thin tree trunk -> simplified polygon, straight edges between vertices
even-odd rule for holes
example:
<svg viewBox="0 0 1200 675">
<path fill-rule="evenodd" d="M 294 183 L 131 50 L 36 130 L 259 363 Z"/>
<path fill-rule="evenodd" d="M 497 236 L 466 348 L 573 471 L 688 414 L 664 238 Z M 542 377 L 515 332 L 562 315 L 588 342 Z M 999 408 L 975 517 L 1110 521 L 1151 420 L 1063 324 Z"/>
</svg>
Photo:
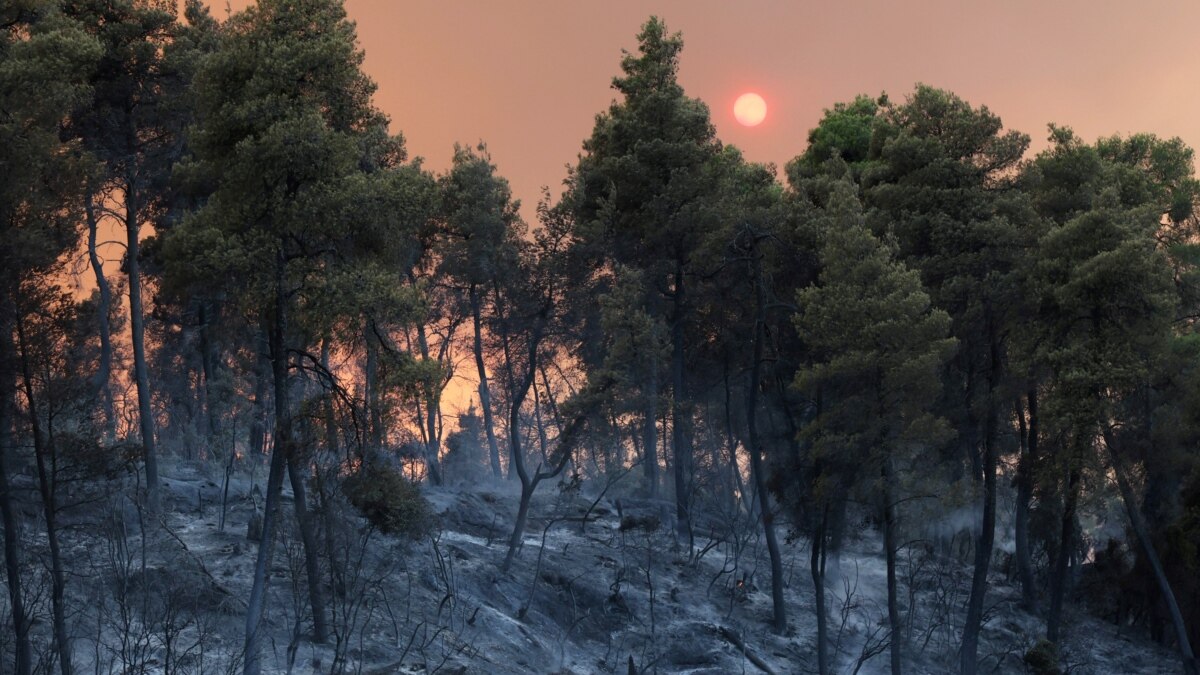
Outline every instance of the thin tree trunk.
<svg viewBox="0 0 1200 675">
<path fill-rule="evenodd" d="M 727 471 L 731 494 L 736 496 L 734 503 L 735 508 L 743 508 L 747 514 L 752 514 L 754 510 L 753 502 L 749 498 L 749 492 L 744 484 L 738 462 L 737 451 L 738 444 L 734 430 L 734 424 L 732 414 L 732 395 L 727 364 L 726 363 L 724 377 L 725 403 L 725 421 L 727 441 L 729 449 L 729 459 Z"/>
<path fill-rule="evenodd" d="M 19 345 L 23 375 L 23 382 L 29 421 L 34 443 L 34 452 L 50 557 L 52 616 L 53 629 L 61 675 L 72 675 L 73 671 L 71 643 L 66 627 L 65 596 L 65 578 L 58 537 L 55 477 L 51 475 L 55 463 L 52 458 L 52 468 L 47 468 L 46 457 L 55 451 L 48 442 L 40 420 L 37 400 L 34 393 L 32 368 L 29 359 L 29 345 L 22 321 L 19 317 L 17 321 Z"/>
<path fill-rule="evenodd" d="M 12 326 L 7 323 L 15 313 L 10 302 L 3 302 L 0 318 L 0 516 L 4 529 L 4 551 L 6 579 L 14 628 L 14 675 L 31 675 L 32 661 L 29 633 L 31 622 L 24 607 L 20 560 L 20 529 L 13 502 L 13 495 L 7 469 L 7 463 L 10 449 L 14 447 L 12 431 L 13 419 L 13 403 L 16 392 L 15 373 L 13 369 L 16 359 L 12 342 Z"/>
<path fill-rule="evenodd" d="M 502 478 L 502 473 L 498 443 L 495 432 L 490 392 L 483 352 L 481 301 L 477 287 L 473 284 L 470 289 L 470 299 L 473 322 L 473 350 L 479 381 L 478 389 L 483 417 L 485 431 L 489 447 L 489 454 L 494 478 Z"/>
<path fill-rule="evenodd" d="M 288 382 L 288 354 L 286 350 L 287 321 L 283 250 L 278 250 L 276 262 L 276 294 L 273 320 L 270 330 L 270 354 L 274 385 L 275 431 L 265 501 L 262 530 L 250 597 L 247 603 L 246 634 L 244 653 L 244 675 L 261 675 L 261 622 L 264 609 L 268 576 L 273 549 L 282 484 L 288 458 L 291 451 L 290 404 Z"/>
<path fill-rule="evenodd" d="M 249 440 L 250 460 L 253 466 L 257 466 L 265 449 L 265 445 L 267 412 L 266 403 L 268 395 L 268 382 L 270 367 L 270 361 L 268 339 L 264 332 L 260 330 L 256 338 L 256 356 L 254 372 L 255 379 L 252 409 L 252 419 L 249 431 Z"/>
<path fill-rule="evenodd" d="M 1068 470 L 1068 477 L 1065 494 L 1065 500 L 1061 523 L 1060 547 L 1054 563 L 1051 580 L 1051 597 L 1049 611 L 1047 615 L 1047 641 L 1056 645 L 1060 644 L 1062 611 L 1068 582 L 1067 575 L 1069 562 L 1074 544 L 1075 516 L 1079 493 L 1080 472 L 1078 468 L 1073 467 Z"/>
<path fill-rule="evenodd" d="M 158 511 L 158 467 L 154 421 L 145 349 L 144 324 L 140 263 L 140 237 L 139 205 L 137 201 L 137 188 L 133 177 L 128 177 L 125 187 L 125 216 L 127 240 L 127 264 L 129 288 L 131 327 L 135 380 L 137 392 L 141 438 L 143 445 L 147 487 L 147 504 L 152 511 Z"/>
<path fill-rule="evenodd" d="M 524 531 L 527 525 L 529 509 L 536 484 L 531 484 L 523 481 L 518 511 L 513 531 L 510 535 L 506 556 L 501 569 L 505 574 L 509 571 L 522 542 Z"/>
<path fill-rule="evenodd" d="M 898 675 L 902 672 L 901 657 L 903 643 L 902 634 L 902 624 L 898 610 L 896 567 L 897 565 L 896 518 L 894 502 L 895 498 L 895 478 L 890 456 L 883 461 L 883 502 L 884 548 L 886 563 L 888 617 L 890 632 L 890 662 L 892 675 Z"/>
<path fill-rule="evenodd" d="M 777 540 L 772 511 L 761 454 L 762 450 L 757 425 L 758 396 L 761 386 L 761 371 L 766 315 L 766 292 L 761 274 L 761 263 L 757 258 L 754 262 L 754 282 L 756 294 L 756 316 L 754 325 L 753 349 L 749 383 L 746 393 L 746 413 L 751 471 L 758 497 L 762 523 L 770 560 L 773 609 L 773 628 L 777 634 L 785 634 L 787 627 L 786 608 L 783 589 L 783 574 L 780 548 Z"/>
<path fill-rule="evenodd" d="M 365 338 L 366 358 L 364 375 L 366 394 L 368 436 L 370 449 L 376 452 L 382 449 L 383 443 L 383 425 L 379 399 L 378 366 L 378 357 L 379 345 L 373 330 L 373 322 L 368 320 L 365 327 Z"/>
<path fill-rule="evenodd" d="M 332 391 L 326 391 L 322 408 L 324 422 L 326 447 L 332 457 L 336 457 L 340 452 L 339 434 L 336 420 Z M 320 356 L 321 366 L 325 371 L 329 372 L 330 350 L 330 341 L 328 337 L 322 339 Z"/>
<path fill-rule="evenodd" d="M 318 544 L 312 515 L 307 506 L 305 478 L 303 467 L 297 467 L 298 460 L 294 455 L 288 458 L 287 468 L 294 495 L 294 511 L 300 531 L 304 550 L 306 573 L 310 604 L 313 616 L 314 630 L 313 638 L 316 643 L 325 643 L 328 639 L 328 628 L 326 604 L 321 579 L 318 555 Z"/>
<path fill-rule="evenodd" d="M 1022 454 L 1019 461 L 1017 480 L 1017 498 L 1015 518 L 1015 555 L 1022 592 L 1022 603 L 1026 611 L 1036 614 L 1039 610 L 1038 595 L 1032 561 L 1032 555 L 1029 538 L 1029 524 L 1034 478 L 1034 466 L 1037 459 L 1039 426 L 1038 421 L 1038 402 L 1036 389 L 1030 389 L 1027 396 L 1027 415 L 1018 410 L 1018 415 L 1022 428 Z M 1029 422 L 1026 427 L 1026 416 Z"/>
<path fill-rule="evenodd" d="M 643 410 L 644 416 L 642 431 L 642 439 L 644 463 L 643 469 L 649 497 L 657 500 L 659 493 L 659 483 L 658 428 L 658 385 L 657 364 L 652 364 L 645 375 L 647 379 Z"/>
<path fill-rule="evenodd" d="M 810 571 L 814 586 L 814 609 L 817 621 L 817 639 L 818 675 L 829 675 L 828 637 L 825 591 L 825 567 L 824 560 L 826 553 L 826 529 L 828 510 L 826 506 L 822 511 L 811 540 Z"/>
<path fill-rule="evenodd" d="M 436 422 L 439 409 L 442 389 L 439 382 L 426 391 L 425 404 L 425 419 L 422 421 L 425 427 L 425 446 L 424 453 L 427 475 L 431 485 L 438 486 L 444 484 L 439 459 L 440 441 Z M 422 358 L 428 361 L 429 357 L 429 349 L 427 335 L 423 324 L 417 323 L 418 344 Z"/>
<path fill-rule="evenodd" d="M 960 668 L 962 675 L 975 675 L 978 669 L 977 654 L 987 586 L 987 581 L 994 544 L 995 532 L 997 489 L 997 466 L 998 460 L 996 444 L 997 414 L 994 393 L 1000 362 L 999 347 L 989 318 L 989 369 L 987 383 L 988 389 L 982 443 L 982 460 L 979 464 L 982 472 L 983 506 L 981 529 L 975 542 L 974 561 L 974 570 L 964 626 L 960 658 Z"/>
<path fill-rule="evenodd" d="M 1181 661 L 1185 675 L 1200 675 L 1200 669 L 1191 646 L 1186 624 L 1174 593 L 1149 534 L 1149 530 L 1142 515 L 1110 432 L 1106 430 L 1104 436 L 1114 474 L 1132 527 L 1152 569 L 1159 589 L 1167 606 L 1176 635 Z"/>
<path fill-rule="evenodd" d="M 200 346 L 204 381 L 203 386 L 205 419 L 210 450 L 221 445 L 216 441 L 219 430 L 219 412 L 213 385 L 213 381 L 217 376 L 219 361 L 217 354 L 217 348 L 212 329 L 212 305 L 206 301 L 200 301 L 199 306 L 199 322 Z"/>
<path fill-rule="evenodd" d="M 541 470 L 536 471 L 531 476 L 526 468 L 520 434 L 520 410 L 533 382 L 537 365 L 537 354 L 541 336 L 541 326 L 535 327 L 528 343 L 526 371 L 518 384 L 513 372 L 513 360 L 510 348 L 509 333 L 506 321 L 501 321 L 501 329 L 506 377 L 509 387 L 509 416 L 510 473 L 514 473 L 521 483 L 521 498 L 516 521 L 509 540 L 509 546 L 501 571 L 508 573 L 522 540 L 533 493 L 541 479 Z"/>
<path fill-rule="evenodd" d="M 114 399 L 111 384 L 111 375 L 113 355 L 110 320 L 110 315 L 112 304 L 112 291 L 105 275 L 97 250 L 98 223 L 90 190 L 84 201 L 86 219 L 88 227 L 88 250 L 89 262 L 93 270 L 98 289 L 97 326 L 100 342 L 100 351 L 98 367 L 95 377 L 105 420 L 104 426 L 106 439 L 110 442 L 116 439 L 116 416 Z"/>
<path fill-rule="evenodd" d="M 691 441 L 688 434 L 690 407 L 687 397 L 685 365 L 685 328 L 684 315 L 686 299 L 682 264 L 677 264 L 675 272 L 674 297 L 674 312 L 672 328 L 672 391 L 673 399 L 671 423 L 674 458 L 673 467 L 677 514 L 676 533 L 681 542 L 691 543 L 692 528 L 690 510 L 692 471 L 692 454 Z"/>
</svg>

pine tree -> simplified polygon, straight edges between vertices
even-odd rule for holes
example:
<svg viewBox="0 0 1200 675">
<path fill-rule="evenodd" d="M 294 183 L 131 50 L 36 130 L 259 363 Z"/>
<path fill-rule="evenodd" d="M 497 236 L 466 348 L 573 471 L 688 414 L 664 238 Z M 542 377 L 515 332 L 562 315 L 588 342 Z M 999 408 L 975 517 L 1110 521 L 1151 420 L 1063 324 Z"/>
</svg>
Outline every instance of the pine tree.
<svg viewBox="0 0 1200 675">
<path fill-rule="evenodd" d="M 811 445 L 812 463 L 822 465 L 815 494 L 818 503 L 834 499 L 840 489 L 873 494 L 883 528 L 887 576 L 892 673 L 900 673 L 903 643 L 897 596 L 897 513 L 904 477 L 917 470 L 929 450 L 945 440 L 947 426 L 932 412 L 941 390 L 940 374 L 956 343 L 948 334 L 951 318 L 943 311 L 933 308 L 917 273 L 896 260 L 894 249 L 876 239 L 866 228 L 852 187 L 846 184 L 832 195 L 820 250 L 821 273 L 818 284 L 798 292 L 795 322 L 804 344 L 811 350 L 812 363 L 797 374 L 796 386 L 820 404 L 815 417 L 801 432 Z"/>
<path fill-rule="evenodd" d="M 290 382 L 293 361 L 337 319 L 360 316 L 365 308 L 412 304 L 414 299 L 376 259 L 354 259 L 355 251 L 383 251 L 403 240 L 388 212 L 395 173 L 383 170 L 403 159 L 403 141 L 386 137 L 386 119 L 370 105 L 374 85 L 360 70 L 363 56 L 356 46 L 354 30 L 338 0 L 267 0 L 231 18 L 223 27 L 220 48 L 204 60 L 196 79 L 197 123 L 190 132 L 195 159 L 186 167 L 188 181 L 211 188 L 203 206 L 174 228 L 163 244 L 169 275 L 184 282 L 224 287 L 251 315 L 261 317 L 272 373 L 275 424 L 262 532 L 246 620 L 245 673 L 261 672 L 261 632 L 267 574 L 273 549 L 284 470 L 290 474 L 305 547 L 315 638 L 323 640 L 325 615 L 310 523 L 302 494 L 307 467 L 300 464 L 292 426 L 295 398 Z"/>
<path fill-rule="evenodd" d="M 613 86 L 623 97 L 598 117 L 591 137 L 585 141 L 579 163 L 571 173 L 563 203 L 570 212 L 579 236 L 594 253 L 598 268 L 615 262 L 644 272 L 646 281 L 643 306 L 654 322 L 664 317 L 670 327 L 671 358 L 670 362 L 671 418 L 677 533 L 682 540 L 691 536 L 690 509 L 692 477 L 691 403 L 687 369 L 689 328 L 693 306 L 690 295 L 697 248 L 717 222 L 711 203 L 719 184 L 721 146 L 704 103 L 686 96 L 677 79 L 682 37 L 669 33 L 663 21 L 653 16 L 638 35 L 639 52 L 625 54 L 621 64 L 623 75 L 613 79 Z M 654 422 L 657 418 L 658 366 L 646 369 L 644 425 L 647 481 L 655 491 L 657 462 Z"/>
</svg>

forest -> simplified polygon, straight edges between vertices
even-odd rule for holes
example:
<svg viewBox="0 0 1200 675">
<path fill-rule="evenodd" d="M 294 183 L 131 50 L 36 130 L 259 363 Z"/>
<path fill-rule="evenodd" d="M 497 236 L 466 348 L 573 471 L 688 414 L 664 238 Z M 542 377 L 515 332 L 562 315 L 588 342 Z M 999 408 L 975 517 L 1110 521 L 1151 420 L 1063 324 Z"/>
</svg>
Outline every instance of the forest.
<svg viewBox="0 0 1200 675">
<path fill-rule="evenodd" d="M 0 7 L 0 496 L 5 590 L 0 603 L 0 673 L 726 673 L 1200 673 L 1192 646 L 1200 636 L 1200 190 L 1189 146 L 1145 132 L 1087 140 L 1054 123 L 1040 152 L 989 109 L 932 86 L 832 103 L 784 168 L 750 162 L 718 137 L 708 107 L 678 84 L 683 38 L 652 16 L 620 58 L 609 107 L 598 111 L 563 184 L 536 198 L 536 222 L 529 222 L 484 143 L 455 147 L 449 170 L 430 172 L 375 104 L 354 28 L 340 0 L 264 0 L 220 20 L 195 0 L 6 0 Z M 1102 661 L 1088 639 L 1112 643 L 1143 661 Z"/>
</svg>

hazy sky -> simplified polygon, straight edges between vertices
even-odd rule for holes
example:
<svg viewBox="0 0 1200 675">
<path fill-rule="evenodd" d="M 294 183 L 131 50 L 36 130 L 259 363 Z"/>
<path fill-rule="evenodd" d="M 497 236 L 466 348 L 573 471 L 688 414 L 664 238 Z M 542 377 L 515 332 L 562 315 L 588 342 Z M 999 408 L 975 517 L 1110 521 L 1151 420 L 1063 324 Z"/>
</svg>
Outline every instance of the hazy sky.
<svg viewBox="0 0 1200 675">
<path fill-rule="evenodd" d="M 448 165 L 454 143 L 486 141 L 502 174 L 509 178 L 528 218 L 544 184 L 557 196 L 567 163 L 574 163 L 596 115 L 612 101 L 611 78 L 618 73 L 621 50 L 636 48 L 635 35 L 648 16 L 656 13 L 685 38 L 679 77 L 688 94 L 708 102 L 721 140 L 741 148 L 750 160 L 783 164 L 804 149 L 807 131 L 819 120 L 823 109 L 860 93 L 905 96 L 918 81 L 953 91 L 975 105 L 985 104 L 1011 127 L 1032 135 L 1035 148 L 1043 146 L 1048 121 L 1071 126 L 1087 140 L 1117 132 L 1147 131 L 1200 146 L 1200 2 L 1081 0 L 906 1 L 830 0 L 826 2 L 689 0 L 638 2 L 627 0 L 347 0 L 348 13 L 357 23 L 367 71 L 379 86 L 376 101 L 406 138 L 410 155 L 426 157 L 427 166 L 440 171 Z M 770 106 L 766 122 L 755 128 L 741 127 L 732 116 L 735 96 L 751 89 L 761 94 Z M 222 16 L 224 1 L 211 2 Z"/>
</svg>

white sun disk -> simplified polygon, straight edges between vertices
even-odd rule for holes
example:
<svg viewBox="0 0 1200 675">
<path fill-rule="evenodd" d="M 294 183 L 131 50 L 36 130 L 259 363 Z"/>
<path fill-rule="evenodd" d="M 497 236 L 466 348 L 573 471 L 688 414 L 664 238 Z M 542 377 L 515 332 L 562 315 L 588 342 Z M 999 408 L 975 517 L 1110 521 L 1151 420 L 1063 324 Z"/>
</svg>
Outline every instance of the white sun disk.
<svg viewBox="0 0 1200 675">
<path fill-rule="evenodd" d="M 767 106 L 763 98 L 755 93 L 747 93 L 738 97 L 734 105 L 734 116 L 740 124 L 749 127 L 757 126 L 766 118 Z"/>
</svg>

